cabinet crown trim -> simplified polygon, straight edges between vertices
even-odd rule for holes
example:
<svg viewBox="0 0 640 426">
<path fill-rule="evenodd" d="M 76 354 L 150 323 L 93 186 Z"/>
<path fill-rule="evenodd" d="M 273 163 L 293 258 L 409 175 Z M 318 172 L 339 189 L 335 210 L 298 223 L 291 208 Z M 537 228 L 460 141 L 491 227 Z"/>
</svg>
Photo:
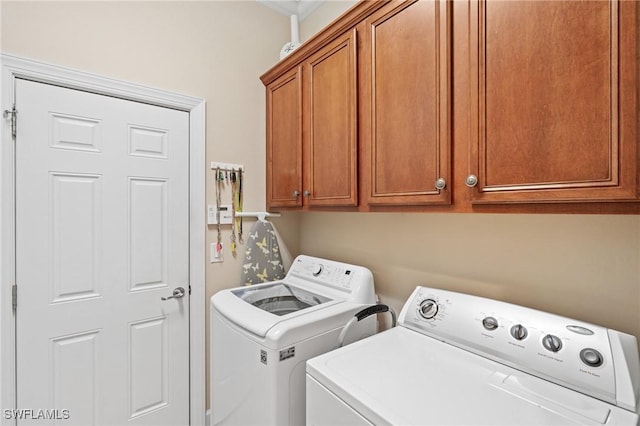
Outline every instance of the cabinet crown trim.
<svg viewBox="0 0 640 426">
<path fill-rule="evenodd" d="M 263 74 L 260 78 L 264 85 L 268 85 L 278 78 L 281 74 L 294 67 L 305 60 L 312 55 L 319 49 L 327 44 L 345 32 L 351 29 L 361 22 L 368 16 L 391 0 L 360 0 L 359 2 L 337 18 L 322 30 L 305 42 L 293 52 L 281 60 Z"/>
</svg>

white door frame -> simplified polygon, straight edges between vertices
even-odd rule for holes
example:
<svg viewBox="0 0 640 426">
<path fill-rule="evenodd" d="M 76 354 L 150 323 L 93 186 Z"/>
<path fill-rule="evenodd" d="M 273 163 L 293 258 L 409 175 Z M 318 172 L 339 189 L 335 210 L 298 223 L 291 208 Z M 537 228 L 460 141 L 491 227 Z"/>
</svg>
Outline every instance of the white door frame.
<svg viewBox="0 0 640 426">
<path fill-rule="evenodd" d="M 186 111 L 190 116 L 189 137 L 189 270 L 191 291 L 190 320 L 190 425 L 205 425 L 205 419 L 205 234 L 205 100 L 168 92 L 30 60 L 2 53 L 1 58 L 0 112 L 13 109 L 15 80 L 19 78 L 100 94 Z M 4 410 L 16 408 L 15 333 L 15 317 L 12 311 L 12 286 L 15 282 L 15 153 L 9 118 L 2 114 L 0 133 L 0 346 L 0 425 L 16 424 L 14 420 L 6 419 Z M 19 407 L 27 409 L 44 409 L 56 407 Z M 18 313 L 20 304 L 18 294 Z"/>
</svg>

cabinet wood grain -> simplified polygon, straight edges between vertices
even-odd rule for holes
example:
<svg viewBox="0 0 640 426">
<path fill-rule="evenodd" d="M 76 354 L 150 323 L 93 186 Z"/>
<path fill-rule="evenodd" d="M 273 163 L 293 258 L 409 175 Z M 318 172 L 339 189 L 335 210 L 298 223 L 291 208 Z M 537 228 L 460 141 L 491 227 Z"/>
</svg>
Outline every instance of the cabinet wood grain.
<svg viewBox="0 0 640 426">
<path fill-rule="evenodd" d="M 473 193 L 473 202 L 537 202 L 623 200 L 636 198 L 637 129 L 623 128 L 623 123 L 634 123 L 636 114 L 637 72 L 636 4 L 619 1 L 563 1 L 483 1 L 470 3 L 471 77 L 471 143 L 469 173 L 478 176 L 478 184 Z"/>
<path fill-rule="evenodd" d="M 285 207 L 295 207 L 302 206 L 302 69 L 299 65 L 286 73 L 266 87 L 267 107 L 266 127 L 267 133 L 267 179 L 266 183 L 267 199 L 267 205 L 272 208 Z"/>
<path fill-rule="evenodd" d="M 364 183 L 368 189 L 366 202 L 371 205 L 388 205 L 445 204 L 450 202 L 450 188 L 436 189 L 435 184 L 438 179 L 450 180 L 451 159 L 450 152 L 450 3 L 443 1 L 394 1 L 370 15 L 362 26 L 362 43 L 361 56 L 363 69 L 360 87 L 362 146 L 364 157 Z"/>
<path fill-rule="evenodd" d="M 311 206 L 356 206 L 358 202 L 358 192 L 357 89 L 356 29 L 353 29 L 320 50 L 306 61 L 304 70 L 305 90 L 305 116 L 307 120 L 305 135 L 305 150 L 304 185 L 306 197 L 305 203 Z"/>
</svg>

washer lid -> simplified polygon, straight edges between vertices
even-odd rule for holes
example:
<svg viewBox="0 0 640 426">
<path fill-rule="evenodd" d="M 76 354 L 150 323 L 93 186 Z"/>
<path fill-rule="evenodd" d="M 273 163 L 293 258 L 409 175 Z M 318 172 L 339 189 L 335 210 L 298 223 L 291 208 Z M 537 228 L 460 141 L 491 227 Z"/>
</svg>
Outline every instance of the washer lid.
<svg viewBox="0 0 640 426">
<path fill-rule="evenodd" d="M 374 424 L 433 425 L 458 425 L 462 424 L 503 425 L 630 424 L 637 424 L 638 416 L 634 413 L 522 372 L 402 327 L 398 327 L 307 361 L 307 373 L 350 406 Z"/>
</svg>

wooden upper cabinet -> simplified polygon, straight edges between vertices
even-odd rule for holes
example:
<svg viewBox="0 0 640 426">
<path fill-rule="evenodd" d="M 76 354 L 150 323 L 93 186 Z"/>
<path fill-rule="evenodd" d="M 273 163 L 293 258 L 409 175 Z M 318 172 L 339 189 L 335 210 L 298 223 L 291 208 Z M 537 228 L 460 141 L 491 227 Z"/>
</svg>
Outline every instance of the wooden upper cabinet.
<svg viewBox="0 0 640 426">
<path fill-rule="evenodd" d="M 357 93 L 356 31 L 354 28 L 322 48 L 309 58 L 304 65 L 304 91 L 306 128 L 305 129 L 304 202 L 310 206 L 356 206 L 358 202 L 357 193 L 358 186 L 357 161 L 358 144 L 357 137 Z"/>
<path fill-rule="evenodd" d="M 450 104 L 450 85 L 451 3 L 444 1 L 424 1 L 392 1 L 372 14 L 364 22 L 360 65 L 361 136 L 363 157 L 363 186 L 367 188 L 366 196 L 368 205 L 402 205 L 447 204 L 451 201 Z M 439 179 L 443 189 L 435 188 Z"/>
<path fill-rule="evenodd" d="M 266 87 L 267 104 L 266 108 L 267 116 L 266 121 L 267 139 L 267 183 L 267 207 L 293 207 L 302 206 L 302 67 L 296 67 L 280 77 Z"/>
<path fill-rule="evenodd" d="M 636 198 L 637 158 L 637 26 L 638 18 L 636 2 L 600 1 L 480 1 L 470 3 L 470 47 L 471 125 L 469 183 L 478 178 L 471 199 L 478 202 L 532 202 L 622 200 Z"/>
<path fill-rule="evenodd" d="M 267 88 L 267 207 L 280 208 L 355 210 L 470 211 L 538 211 L 547 207 L 530 203 L 564 203 L 557 211 L 575 211 L 610 206 L 614 211 L 638 211 L 640 203 L 608 203 L 640 200 L 640 113 L 640 36 L 640 1 L 606 0 L 555 1 L 447 0 L 362 0 L 260 77 Z"/>
</svg>

